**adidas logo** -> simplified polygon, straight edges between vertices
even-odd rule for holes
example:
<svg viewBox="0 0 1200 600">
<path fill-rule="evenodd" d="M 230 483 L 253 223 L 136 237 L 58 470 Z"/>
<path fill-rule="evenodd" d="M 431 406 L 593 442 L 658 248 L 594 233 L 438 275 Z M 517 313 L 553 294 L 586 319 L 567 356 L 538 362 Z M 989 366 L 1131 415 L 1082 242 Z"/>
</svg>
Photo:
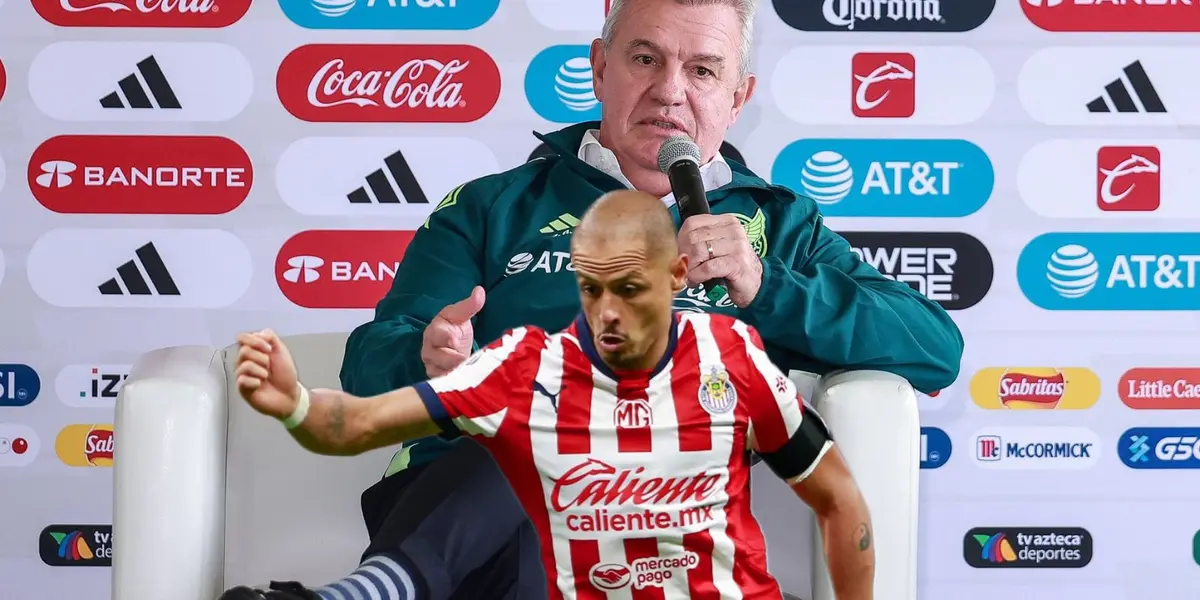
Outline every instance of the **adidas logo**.
<svg viewBox="0 0 1200 600">
<path fill-rule="evenodd" d="M 540 229 L 539 232 L 544 234 L 556 236 L 570 233 L 579 223 L 578 219 L 568 213 L 564 213 L 551 221 L 548 225 Z"/>
<path fill-rule="evenodd" d="M 382 204 L 415 203 L 428 204 L 428 200 L 416 179 L 406 159 L 399 150 L 383 159 L 385 167 L 369 174 L 366 178 L 366 186 L 357 188 L 346 195 L 350 203 L 367 204 L 374 202 Z M 370 195 L 374 194 L 374 201 Z"/>
<path fill-rule="evenodd" d="M 99 285 L 98 289 L 102 295 L 162 295 L 179 296 L 180 292 L 153 244 L 147 243 L 136 250 L 134 259 L 128 261 L 117 268 L 117 276 Z"/>
<path fill-rule="evenodd" d="M 151 109 L 155 108 L 166 109 L 182 109 L 179 101 L 154 57 L 150 56 L 137 63 L 137 70 L 118 81 L 118 90 L 100 98 L 101 107 L 112 109 L 132 108 L 137 109 Z M 153 105 L 150 96 L 154 99 Z"/>
<path fill-rule="evenodd" d="M 1140 61 L 1135 61 L 1123 68 L 1123 75 L 1104 86 L 1105 92 L 1088 103 L 1087 108 L 1090 113 L 1167 113 L 1166 109 Z"/>
</svg>

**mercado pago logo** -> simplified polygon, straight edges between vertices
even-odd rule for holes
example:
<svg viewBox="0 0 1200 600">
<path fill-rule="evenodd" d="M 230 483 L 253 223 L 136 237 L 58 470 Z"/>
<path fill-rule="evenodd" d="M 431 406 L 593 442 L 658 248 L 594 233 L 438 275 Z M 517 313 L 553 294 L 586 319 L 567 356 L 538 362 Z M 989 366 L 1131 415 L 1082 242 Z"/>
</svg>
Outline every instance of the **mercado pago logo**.
<svg viewBox="0 0 1200 600">
<path fill-rule="evenodd" d="M 280 7 L 285 15 L 296 24 L 309 29 L 372 30 L 464 30 L 473 29 L 486 23 L 495 13 L 500 0 L 279 0 Z"/>
<path fill-rule="evenodd" d="M 1189 410 L 1200 409 L 1200 367 L 1138 367 L 1129 370 L 1122 374 L 1117 385 L 1117 392 L 1122 402 L 1131 409 L 1150 410 Z"/>
<path fill-rule="evenodd" d="M 1085 567 L 1092 561 L 1094 550 L 1093 535 L 1086 529 L 1078 527 L 975 527 L 965 533 L 962 546 L 964 561 L 973 568 L 1065 569 Z"/>
<path fill-rule="evenodd" d="M 0 422 L 0 468 L 9 467 L 22 467 L 27 466 L 33 462 L 40 452 L 41 446 L 40 438 L 32 428 L 24 424 L 9 422 Z"/>
<path fill-rule="evenodd" d="M 970 391 L 974 403 L 981 408 L 992 410 L 1075 410 L 1091 408 L 1099 399 L 1101 392 L 1100 378 L 1090 369 L 1074 367 L 989 367 L 980 370 L 971 378 Z"/>
<path fill-rule="evenodd" d="M 74 467 L 112 467 L 115 444 L 113 426 L 109 424 L 73 424 L 65 427 L 58 433 L 55 443 L 56 454 L 64 464 Z"/>
<path fill-rule="evenodd" d="M 979 468 L 1007 470 L 1086 469 L 1094 466 L 1103 452 L 1098 436 L 1088 428 L 1069 426 L 1036 426 L 1032 427 L 989 427 L 977 432 L 972 436 L 975 446 L 975 463 Z"/>
<path fill-rule="evenodd" d="M 963 125 L 977 121 L 989 108 L 995 94 L 994 74 L 988 61 L 974 49 L 964 46 L 867 46 L 847 44 L 838 46 L 824 45 L 801 46 L 791 49 L 781 57 L 770 77 L 772 94 L 776 105 L 785 116 L 799 123 L 818 125 Z"/>
<path fill-rule="evenodd" d="M 1197 265 L 1200 261 L 1200 233 L 1064 233 L 1054 232 L 1035 237 L 1021 252 L 1017 266 L 1020 289 L 1033 304 L 1048 310 L 1200 310 L 1200 292 L 1197 288 Z"/>
<path fill-rule="evenodd" d="M 595 94 L 589 57 L 590 47 L 586 45 L 556 45 L 542 50 L 532 60 L 526 70 L 524 82 L 525 93 L 530 105 L 539 116 L 552 122 L 565 123 L 575 123 L 600 119 L 601 105 Z"/>
<path fill-rule="evenodd" d="M 314 44 L 299 47 L 285 57 L 277 73 L 276 84 L 278 96 L 285 109 L 298 119 L 311 122 L 362 122 L 461 123 L 476 121 L 490 112 L 498 100 L 500 91 L 500 72 L 495 62 L 484 50 L 468 45 L 336 44 Z"/>
<path fill-rule="evenodd" d="M 786 0 L 773 0 L 775 11 L 786 24 L 801 31 L 822 32 L 834 31 L 859 32 L 963 32 L 976 29 L 986 21 L 995 8 L 996 0 L 808 0 L 804 1 Z"/>
<path fill-rule="evenodd" d="M 246 199 L 253 184 L 253 167 L 247 153 L 235 142 L 224 137 L 204 136 L 64 135 L 47 139 L 32 153 L 27 172 L 29 188 L 40 204 L 55 212 L 69 214 L 222 214 L 232 211 Z"/>
<path fill-rule="evenodd" d="M 803 139 L 790 143 L 776 156 L 771 175 L 772 182 L 799 191 L 820 204 L 821 213 L 827 217 L 964 217 L 977 211 L 988 201 L 994 186 L 994 171 L 987 154 L 973 143 L 963 140 L 941 139 Z"/>
<path fill-rule="evenodd" d="M 888 278 L 905 283 L 948 310 L 962 310 L 976 305 L 986 296 L 992 285 L 994 268 L 991 255 L 979 240 L 965 233 L 951 232 L 860 232 L 839 232 L 849 243 L 856 256 Z"/>
<path fill-rule="evenodd" d="M 1121 436 L 1118 443 L 1118 454 L 1122 462 L 1128 467 L 1134 469 L 1200 469 L 1200 427 L 1136 427 L 1126 430 Z"/>
<path fill-rule="evenodd" d="M 309 230 L 298 233 L 287 240 L 279 250 L 275 263 L 276 281 L 281 292 L 295 305 L 306 308 L 372 309 L 390 290 L 408 245 L 416 233 L 412 230 Z"/>
<path fill-rule="evenodd" d="M 1193 0 L 1021 0 L 1022 10 L 1031 23 L 1042 29 L 1054 32 L 1200 32 L 1200 14 Z"/>
<path fill-rule="evenodd" d="M 28 406 L 37 399 L 41 391 L 42 383 L 37 371 L 28 365 L 15 363 L 0 364 L 0 408 Z"/>
<path fill-rule="evenodd" d="M 145 28 L 223 28 L 238 22 L 248 11 L 252 0 L 33 0 L 32 4 L 36 12 L 49 23 L 62 27 Z"/>
<path fill-rule="evenodd" d="M 248 104 L 254 88 L 253 74 L 248 61 L 236 48 L 225 44 L 205 42 L 92 42 L 66 41 L 49 44 L 35 56 L 29 70 L 28 89 L 35 104 L 46 116 L 63 121 L 160 123 L 165 122 L 222 122 L 237 116 Z"/>
<path fill-rule="evenodd" d="M 113 538 L 112 525 L 53 524 L 44 528 L 40 533 L 38 543 L 40 557 L 45 564 L 54 567 L 112 567 Z"/>
</svg>

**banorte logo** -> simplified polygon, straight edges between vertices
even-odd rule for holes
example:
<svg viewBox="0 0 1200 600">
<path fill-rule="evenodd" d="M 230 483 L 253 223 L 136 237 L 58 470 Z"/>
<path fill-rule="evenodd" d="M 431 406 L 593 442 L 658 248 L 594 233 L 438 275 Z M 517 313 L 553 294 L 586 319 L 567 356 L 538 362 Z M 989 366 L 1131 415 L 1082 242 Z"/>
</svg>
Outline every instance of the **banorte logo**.
<svg viewBox="0 0 1200 600">
<path fill-rule="evenodd" d="M 398 45 L 376 44 L 347 45 L 313 44 L 299 47 L 286 56 L 279 67 L 276 82 L 278 96 L 285 109 L 298 119 L 310 122 L 466 123 L 476 121 L 490 112 L 499 99 L 501 81 L 498 66 L 485 51 L 470 45 Z"/>
<path fill-rule="evenodd" d="M 277 256 L 275 270 L 277 283 L 282 293 L 295 305 L 307 308 L 372 309 L 389 291 L 406 249 L 415 234 L 411 231 L 375 230 L 310 230 L 298 233 L 283 244 Z"/>
<path fill-rule="evenodd" d="M 248 11 L 252 0 L 31 0 L 35 11 L 49 23 L 62 27 L 149 28 L 223 28 L 238 22 Z"/>
<path fill-rule="evenodd" d="M 1038 410 L 1066 410 L 1091 408 L 1098 400 L 1101 393 L 1101 381 L 1095 373 L 1084 368 L 1024 367 L 990 367 L 981 370 L 975 374 L 970 383 L 970 393 L 975 404 L 983 409 Z"/>
<path fill-rule="evenodd" d="M 249 156 L 237 143 L 222 137 L 198 136 L 135 136 L 67 135 L 50 138 L 34 151 L 28 167 L 28 186 L 41 205 L 55 212 L 69 214 L 224 214 L 238 207 L 248 197 L 253 181 L 253 167 Z"/>
<path fill-rule="evenodd" d="M 1200 409 L 1200 368 L 1150 368 L 1142 367 L 1128 370 L 1121 377 L 1118 384 L 1118 394 L 1122 402 L 1132 409 L 1155 410 Z"/>
<path fill-rule="evenodd" d="M 62 429 L 56 439 L 55 446 L 57 455 L 65 465 L 77 467 L 111 467 L 113 463 L 114 441 L 114 432 L 111 424 L 72 424 Z"/>
<path fill-rule="evenodd" d="M 1133 1 L 1077 0 L 1021 0 L 1021 6 L 1027 18 L 1036 26 L 1046 31 L 1059 32 L 1200 32 L 1200 6 L 1196 6 L 1193 0 L 1137 0 Z"/>
</svg>

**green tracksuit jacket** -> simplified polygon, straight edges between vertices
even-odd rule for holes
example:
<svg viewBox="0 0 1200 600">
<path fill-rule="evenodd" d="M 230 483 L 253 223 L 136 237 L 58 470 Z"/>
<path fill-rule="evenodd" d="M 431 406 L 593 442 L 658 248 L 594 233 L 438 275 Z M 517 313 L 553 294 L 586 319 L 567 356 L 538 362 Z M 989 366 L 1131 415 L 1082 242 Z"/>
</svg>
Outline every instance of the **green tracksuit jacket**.
<svg viewBox="0 0 1200 600">
<path fill-rule="evenodd" d="M 505 172 L 470 181 L 448 194 L 411 241 L 388 295 L 378 304 L 374 320 L 355 329 L 348 340 L 341 377 L 344 390 L 357 395 L 375 395 L 427 379 L 420 355 L 423 329 L 444 306 L 467 297 L 476 284 L 486 289 L 486 305 L 473 321 L 477 347 L 485 345 L 511 328 L 531 323 L 552 332 L 567 327 L 579 311 L 578 293 L 569 257 L 570 232 L 589 205 L 603 193 L 624 188 L 621 183 L 576 157 L 584 132 L 598 123 L 578 124 L 539 138 L 558 153 L 557 157 L 537 159 Z M 707 194 L 713 213 L 733 213 L 743 224 L 764 265 L 762 286 L 753 303 L 740 310 L 725 297 L 712 304 L 696 288 L 679 294 L 676 309 L 734 314 L 760 331 L 772 360 L 782 368 L 822 373 L 841 368 L 879 369 L 903 376 L 921 391 L 936 391 L 949 385 L 957 378 L 964 341 L 947 312 L 906 284 L 889 280 L 853 254 L 846 240 L 825 227 L 814 201 L 785 188 L 769 184 L 732 160 L 733 182 Z M 405 459 L 416 465 L 444 451 L 446 442 L 433 438 L 419 441 Z M 678 226 L 678 209 L 670 208 Z"/>
</svg>

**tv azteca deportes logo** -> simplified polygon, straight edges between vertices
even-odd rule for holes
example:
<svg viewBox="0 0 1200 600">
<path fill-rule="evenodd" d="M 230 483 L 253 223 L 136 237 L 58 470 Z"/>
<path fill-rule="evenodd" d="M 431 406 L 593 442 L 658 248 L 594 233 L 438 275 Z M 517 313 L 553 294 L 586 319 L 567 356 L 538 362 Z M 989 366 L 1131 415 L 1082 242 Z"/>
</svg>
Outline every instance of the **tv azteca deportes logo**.
<svg viewBox="0 0 1200 600">
<path fill-rule="evenodd" d="M 111 525 L 86 525 L 54 524 L 44 528 L 39 536 L 39 555 L 45 564 L 55 567 L 111 567 L 112 563 L 113 542 Z"/>
<path fill-rule="evenodd" d="M 963 539 L 963 557 L 967 564 L 976 568 L 1083 568 L 1092 561 L 1094 543 L 1091 533 L 1085 529 L 1077 527 L 976 527 L 966 532 Z"/>
</svg>

